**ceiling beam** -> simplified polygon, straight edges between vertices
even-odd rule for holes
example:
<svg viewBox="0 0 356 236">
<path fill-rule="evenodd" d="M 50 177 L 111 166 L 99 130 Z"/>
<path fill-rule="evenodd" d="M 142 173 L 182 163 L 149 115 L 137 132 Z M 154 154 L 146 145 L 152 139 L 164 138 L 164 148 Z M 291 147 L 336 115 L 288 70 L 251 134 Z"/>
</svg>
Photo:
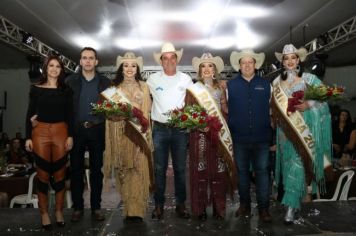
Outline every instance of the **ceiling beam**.
<svg viewBox="0 0 356 236">
<path fill-rule="evenodd" d="M 29 55 L 35 55 L 33 54 L 39 55 L 45 58 L 53 54 L 61 54 L 55 50 L 44 43 L 33 37 L 33 40 L 27 44 L 23 42 L 23 34 L 26 32 L 5 18 L 0 14 L 0 40 L 8 44 Z M 63 55 L 59 55 L 60 58 L 64 64 L 65 68 L 69 71 L 74 72 L 76 67 L 76 63 L 71 60 Z"/>
</svg>

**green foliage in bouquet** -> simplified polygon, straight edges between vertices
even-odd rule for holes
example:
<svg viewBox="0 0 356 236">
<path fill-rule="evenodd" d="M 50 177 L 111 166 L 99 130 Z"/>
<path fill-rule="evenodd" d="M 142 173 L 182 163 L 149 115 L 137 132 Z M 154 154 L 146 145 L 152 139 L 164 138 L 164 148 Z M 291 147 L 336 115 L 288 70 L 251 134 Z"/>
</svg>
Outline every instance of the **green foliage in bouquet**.
<svg viewBox="0 0 356 236">
<path fill-rule="evenodd" d="M 344 89 L 343 87 L 333 86 L 322 85 L 324 84 L 317 86 L 309 86 L 309 84 L 304 92 L 304 100 L 314 100 L 322 102 L 330 102 L 337 101 L 346 100 L 346 98 L 344 94 Z"/>
</svg>

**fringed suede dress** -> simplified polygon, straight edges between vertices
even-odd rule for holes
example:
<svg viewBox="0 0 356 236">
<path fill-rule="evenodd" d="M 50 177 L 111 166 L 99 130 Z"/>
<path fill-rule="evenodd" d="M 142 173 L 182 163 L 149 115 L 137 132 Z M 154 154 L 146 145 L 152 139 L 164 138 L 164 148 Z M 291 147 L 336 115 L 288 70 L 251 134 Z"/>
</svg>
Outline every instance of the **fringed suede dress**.
<svg viewBox="0 0 356 236">
<path fill-rule="evenodd" d="M 152 168 L 152 164 L 139 146 L 128 137 L 125 132 L 125 127 L 128 121 L 121 121 L 115 122 L 110 120 L 106 120 L 106 125 L 104 163 L 104 174 L 105 180 L 111 179 L 113 172 L 116 178 L 116 186 L 124 205 L 123 215 L 127 217 L 137 216 L 143 218 L 145 215 L 148 202 L 149 194 L 150 182 L 150 168 Z M 131 104 L 142 111 L 145 118 L 149 120 L 149 116 L 151 107 L 151 100 L 148 87 L 145 82 L 128 82 L 124 80 L 118 87 L 126 96 L 130 100 Z M 152 133 L 150 127 L 146 132 Z M 149 140 L 150 145 L 152 148 L 152 141 Z"/>
<path fill-rule="evenodd" d="M 280 172 L 282 172 L 282 179 L 285 192 L 281 203 L 292 208 L 300 209 L 302 200 L 306 196 L 307 190 L 305 173 L 305 169 L 300 156 L 294 145 L 286 136 L 281 127 L 277 127 L 277 139 L 276 162 L 276 176 L 280 176 Z M 313 175 L 311 181 L 314 194 L 319 186 L 322 193 L 325 190 L 324 185 L 324 155 L 329 158 L 331 157 L 331 117 L 327 103 L 323 102 L 313 101 L 314 104 L 308 109 L 303 112 L 303 117 L 311 132 L 315 141 L 315 160 L 312 164 L 312 169 Z M 291 97 L 292 93 L 300 90 L 304 91 L 307 85 L 320 85 L 321 81 L 314 75 L 307 73 L 303 73 L 301 83 L 298 83 L 289 89 L 283 88 L 287 96 Z M 278 77 L 274 83 L 278 82 L 279 78 Z M 281 180 L 277 179 L 277 183 Z"/>
</svg>

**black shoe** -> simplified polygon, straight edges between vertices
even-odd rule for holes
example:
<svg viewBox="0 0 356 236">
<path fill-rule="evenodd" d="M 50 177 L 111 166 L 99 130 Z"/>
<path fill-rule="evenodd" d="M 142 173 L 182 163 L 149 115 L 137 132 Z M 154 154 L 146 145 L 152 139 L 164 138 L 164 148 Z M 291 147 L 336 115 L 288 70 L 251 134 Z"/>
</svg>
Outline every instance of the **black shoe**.
<svg viewBox="0 0 356 236">
<path fill-rule="evenodd" d="M 74 210 L 74 212 L 72 214 L 71 218 L 71 222 L 78 222 L 83 216 L 83 210 Z"/>
<path fill-rule="evenodd" d="M 152 219 L 156 219 L 158 220 L 162 219 L 164 210 L 163 211 L 163 207 L 157 206 L 156 206 L 152 213 L 151 217 Z"/>
<path fill-rule="evenodd" d="M 42 223 L 42 228 L 46 231 L 52 231 L 53 229 L 52 224 L 43 225 Z"/>
<path fill-rule="evenodd" d="M 56 224 L 58 227 L 65 227 L 65 222 L 61 221 L 57 221 Z"/>
</svg>

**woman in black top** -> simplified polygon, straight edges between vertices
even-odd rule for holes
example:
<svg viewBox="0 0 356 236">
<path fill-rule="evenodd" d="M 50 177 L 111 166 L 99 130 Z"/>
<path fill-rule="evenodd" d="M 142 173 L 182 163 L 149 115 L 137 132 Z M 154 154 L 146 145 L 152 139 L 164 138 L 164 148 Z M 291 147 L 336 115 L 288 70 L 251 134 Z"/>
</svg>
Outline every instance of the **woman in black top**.
<svg viewBox="0 0 356 236">
<path fill-rule="evenodd" d="M 345 147 L 349 142 L 350 136 L 352 129 L 352 123 L 351 116 L 349 111 L 345 109 L 341 109 L 339 113 L 338 117 L 336 121 L 333 125 L 332 135 L 333 139 L 333 144 L 334 158 L 338 158 L 339 159 L 341 157 Z"/>
<path fill-rule="evenodd" d="M 52 175 L 54 179 L 52 186 L 56 193 L 55 198 L 56 202 L 55 207 L 55 213 L 57 225 L 61 227 L 65 226 L 63 214 L 65 187 L 65 177 L 67 158 L 67 152 L 73 147 L 72 130 L 73 123 L 72 118 L 73 114 L 72 107 L 72 92 L 64 83 L 65 72 L 63 62 L 56 56 L 49 56 L 46 60 L 43 66 L 42 75 L 39 83 L 35 85 L 31 86 L 29 104 L 26 123 L 26 151 L 34 152 L 38 181 L 38 196 L 42 227 L 46 230 L 52 230 L 51 221 L 48 212 L 48 184 Z M 31 119 L 36 115 L 36 125 L 31 124 Z"/>
</svg>

